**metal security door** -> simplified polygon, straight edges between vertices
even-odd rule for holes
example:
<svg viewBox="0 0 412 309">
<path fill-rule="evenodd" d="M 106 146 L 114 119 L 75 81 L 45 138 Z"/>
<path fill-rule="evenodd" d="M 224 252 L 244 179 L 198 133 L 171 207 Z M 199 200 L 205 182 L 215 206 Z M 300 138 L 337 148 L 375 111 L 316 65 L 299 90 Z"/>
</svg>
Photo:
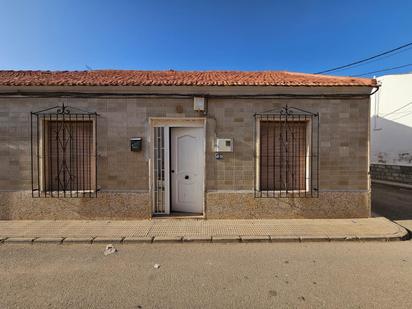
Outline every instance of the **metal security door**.
<svg viewBox="0 0 412 309">
<path fill-rule="evenodd" d="M 169 134 L 170 130 L 169 127 L 154 127 L 153 142 L 153 214 L 170 214 L 170 196 L 169 175 L 170 171 L 169 166 Z"/>
</svg>

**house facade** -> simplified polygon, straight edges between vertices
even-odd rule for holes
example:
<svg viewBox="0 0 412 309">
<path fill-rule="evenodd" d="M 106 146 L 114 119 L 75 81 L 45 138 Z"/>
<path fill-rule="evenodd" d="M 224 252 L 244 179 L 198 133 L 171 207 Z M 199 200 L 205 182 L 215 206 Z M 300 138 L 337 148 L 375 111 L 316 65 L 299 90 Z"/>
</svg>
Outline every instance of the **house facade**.
<svg viewBox="0 0 412 309">
<path fill-rule="evenodd" d="M 370 213 L 369 145 L 370 127 L 370 94 L 376 87 L 376 80 L 282 72 L 233 72 L 125 71 L 103 70 L 75 72 L 20 71 L 0 71 L 0 219 L 147 219 L 155 216 L 188 215 L 208 218 L 333 218 L 368 217 Z"/>
</svg>

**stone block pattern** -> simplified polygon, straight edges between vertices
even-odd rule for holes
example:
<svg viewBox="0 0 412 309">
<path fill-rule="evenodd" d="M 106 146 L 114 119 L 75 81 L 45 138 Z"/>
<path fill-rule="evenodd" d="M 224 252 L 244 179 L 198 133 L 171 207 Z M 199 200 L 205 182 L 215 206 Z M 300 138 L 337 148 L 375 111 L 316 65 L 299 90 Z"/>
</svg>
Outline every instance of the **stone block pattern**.
<svg viewBox="0 0 412 309">
<path fill-rule="evenodd" d="M 253 114 L 275 109 L 278 110 L 287 104 L 291 106 L 314 112 L 319 112 L 320 116 L 319 150 L 320 160 L 319 172 L 320 190 L 369 190 L 368 167 L 368 147 L 369 105 L 367 100 L 303 100 L 289 101 L 276 100 L 214 99 L 209 101 L 209 117 L 213 119 L 216 137 L 234 139 L 234 153 L 224 153 L 223 160 L 215 160 L 213 152 L 213 137 L 209 141 L 207 160 L 207 186 L 209 190 L 249 190 L 253 189 L 255 171 L 254 160 L 254 119 Z"/>
<path fill-rule="evenodd" d="M 191 99 L 144 99 L 114 98 L 110 99 L 98 98 L 71 98 L 67 99 L 51 98 L 0 98 L 0 190 L 31 190 L 30 155 L 30 112 L 65 104 L 70 106 L 97 112 L 100 115 L 97 120 L 97 170 L 98 186 L 103 190 L 114 190 L 129 191 L 138 190 L 149 191 L 149 176 L 148 117 L 185 117 L 198 115 L 193 110 L 193 103 Z M 129 141 L 130 137 L 143 137 L 143 152 L 131 152 Z M 176 114 L 177 109 L 182 112 Z"/>
<path fill-rule="evenodd" d="M 325 99 L 274 100 L 264 99 L 208 98 L 206 154 L 206 216 L 211 218 L 226 217 L 325 217 L 366 216 L 370 205 L 368 197 L 369 183 L 368 175 L 369 111 L 368 99 L 335 100 Z M 1 198 L 0 218 L 5 219 L 53 218 L 60 219 L 87 218 L 135 219 L 150 217 L 149 168 L 150 149 L 148 117 L 205 117 L 202 113 L 193 111 L 193 100 L 189 98 L 119 98 L 0 98 L 0 184 Z M 300 211 L 283 207 L 285 199 L 253 199 L 250 194 L 245 196 L 242 191 L 252 191 L 255 177 L 254 155 L 254 113 L 281 108 L 287 105 L 320 113 L 320 191 L 358 192 L 362 198 L 356 198 L 352 212 L 343 204 L 343 210 L 330 198 L 288 200 L 301 206 Z M 100 113 L 97 122 L 97 172 L 98 186 L 101 190 L 96 199 L 31 199 L 30 146 L 30 112 L 63 104 Z M 234 153 L 224 153 L 223 160 L 216 160 L 213 148 L 216 137 L 234 139 Z M 129 142 L 130 137 L 143 137 L 143 152 L 131 152 Z M 237 191 L 237 198 L 232 195 L 219 195 L 217 204 L 214 191 Z M 234 208 L 234 200 L 240 205 Z M 248 200 L 242 204 L 241 198 Z M 228 198 L 225 206 L 224 196 Z"/>
<path fill-rule="evenodd" d="M 371 164 L 371 176 L 372 180 L 381 180 L 401 183 L 408 184 L 412 184 L 412 166 L 387 165 L 385 164 Z"/>
</svg>

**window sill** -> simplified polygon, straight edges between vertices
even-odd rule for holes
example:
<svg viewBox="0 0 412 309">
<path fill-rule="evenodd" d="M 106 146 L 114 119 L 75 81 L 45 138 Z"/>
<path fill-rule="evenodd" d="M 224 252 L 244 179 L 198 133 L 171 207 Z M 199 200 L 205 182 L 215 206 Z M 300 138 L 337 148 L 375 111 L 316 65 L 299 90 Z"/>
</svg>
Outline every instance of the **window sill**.
<svg viewBox="0 0 412 309">
<path fill-rule="evenodd" d="M 76 191 L 33 191 L 33 197 L 40 198 L 56 197 L 65 198 L 79 198 L 96 197 L 97 193 L 98 190 L 80 190 Z"/>
<path fill-rule="evenodd" d="M 278 194 L 287 194 L 292 193 L 290 194 L 297 193 L 310 193 L 310 191 L 308 190 L 287 190 L 289 191 L 283 190 L 256 190 L 255 192 L 261 193 Z"/>
<path fill-rule="evenodd" d="M 292 190 L 285 192 L 287 191 L 273 191 L 255 190 L 254 193 L 254 197 L 257 198 L 307 198 L 318 197 L 318 192 L 315 190 L 309 191 L 311 190 Z"/>
</svg>

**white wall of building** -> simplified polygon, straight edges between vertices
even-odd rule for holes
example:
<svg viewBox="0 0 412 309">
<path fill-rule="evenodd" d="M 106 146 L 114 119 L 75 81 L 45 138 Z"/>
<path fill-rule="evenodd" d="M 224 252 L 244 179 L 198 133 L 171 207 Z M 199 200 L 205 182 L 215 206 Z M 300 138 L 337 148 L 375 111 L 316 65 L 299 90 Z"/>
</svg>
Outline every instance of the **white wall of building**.
<svg viewBox="0 0 412 309">
<path fill-rule="evenodd" d="M 381 163 L 401 165 L 412 165 L 412 73 L 407 74 L 387 75 L 376 78 L 381 85 L 380 90 L 371 97 L 371 113 L 372 117 L 371 122 L 371 163 Z"/>
</svg>

